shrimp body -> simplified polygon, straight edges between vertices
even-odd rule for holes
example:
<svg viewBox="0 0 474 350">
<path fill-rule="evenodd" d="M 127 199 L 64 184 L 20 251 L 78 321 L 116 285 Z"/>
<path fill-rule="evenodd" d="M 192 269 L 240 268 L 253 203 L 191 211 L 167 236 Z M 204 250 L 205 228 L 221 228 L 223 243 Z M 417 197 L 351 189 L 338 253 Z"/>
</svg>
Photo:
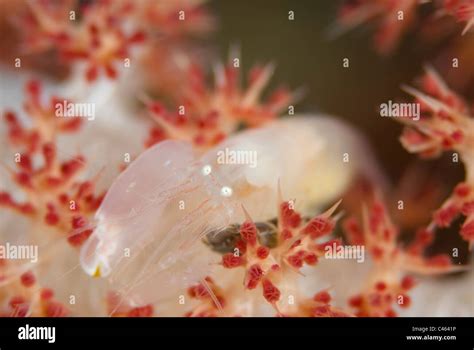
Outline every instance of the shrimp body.
<svg viewBox="0 0 474 350">
<path fill-rule="evenodd" d="M 262 128 L 248 130 L 229 138 L 204 154 L 198 154 L 188 142 L 168 140 L 155 145 L 139 156 L 113 183 L 96 215 L 97 227 L 81 250 L 81 263 L 86 273 L 108 277 L 113 287 L 137 304 L 152 303 L 168 298 L 174 298 L 187 286 L 208 275 L 219 259 L 202 241 L 209 232 L 217 233 L 230 225 L 244 221 L 243 205 L 254 220 L 267 220 L 276 217 L 278 189 L 279 185 L 287 198 L 305 199 L 297 204 L 299 211 L 308 212 L 336 198 L 346 189 L 356 174 L 363 174 L 376 181 L 380 176 L 364 142 L 351 128 L 334 118 L 321 116 L 296 116 L 275 122 Z"/>
</svg>

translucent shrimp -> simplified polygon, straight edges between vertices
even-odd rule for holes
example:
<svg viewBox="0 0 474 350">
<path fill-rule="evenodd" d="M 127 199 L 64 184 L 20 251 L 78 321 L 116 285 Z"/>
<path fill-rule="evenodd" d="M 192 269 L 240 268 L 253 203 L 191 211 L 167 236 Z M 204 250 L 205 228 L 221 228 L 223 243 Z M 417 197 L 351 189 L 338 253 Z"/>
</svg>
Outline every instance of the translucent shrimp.
<svg viewBox="0 0 474 350">
<path fill-rule="evenodd" d="M 190 144 L 182 141 L 164 141 L 145 151 L 113 183 L 96 215 L 97 227 L 83 247 L 81 253 L 81 263 L 85 271 L 91 275 L 107 277 L 115 289 L 135 304 L 154 303 L 162 299 L 175 297 L 186 287 L 200 280 L 212 271 L 218 258 L 203 242 L 203 237 L 210 233 L 217 234 L 230 225 L 244 220 L 243 205 L 255 221 L 275 218 L 277 211 L 278 182 L 284 191 L 286 198 L 304 198 L 304 202 L 299 202 L 298 211 L 307 212 L 334 199 L 344 191 L 357 173 L 379 182 L 381 178 L 364 140 L 351 128 L 334 118 L 322 116 L 294 116 L 258 129 L 247 130 L 228 139 L 202 155 L 196 153 Z"/>
</svg>

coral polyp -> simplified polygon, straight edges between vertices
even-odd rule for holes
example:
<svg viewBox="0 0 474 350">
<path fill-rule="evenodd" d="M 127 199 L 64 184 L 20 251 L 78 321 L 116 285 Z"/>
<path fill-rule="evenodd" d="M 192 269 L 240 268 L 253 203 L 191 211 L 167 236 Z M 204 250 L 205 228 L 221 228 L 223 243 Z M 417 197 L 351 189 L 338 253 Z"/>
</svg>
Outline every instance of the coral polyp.
<svg viewBox="0 0 474 350">
<path fill-rule="evenodd" d="M 54 227 L 57 231 L 62 232 L 72 245 L 81 245 L 92 231 L 88 229 L 81 230 L 87 223 L 89 218 L 99 206 L 103 195 L 95 195 L 94 190 L 94 179 L 88 180 L 81 180 L 80 176 L 86 165 L 84 157 L 80 154 L 70 159 L 62 160 L 58 153 L 56 141 L 60 134 L 77 133 L 83 121 L 79 118 L 58 118 L 55 113 L 55 106 L 61 99 L 53 96 L 49 105 L 43 105 L 41 99 L 41 85 L 36 81 L 29 81 L 26 86 L 26 90 L 28 97 L 24 107 L 31 120 L 30 126 L 21 122 L 16 114 L 10 111 L 5 112 L 4 117 L 8 130 L 8 136 L 15 155 L 15 163 L 16 169 L 6 168 L 12 180 L 26 194 L 26 201 L 18 202 L 13 195 L 5 191 L 0 191 L 0 206 L 13 210 L 34 220 L 38 220 L 45 225 Z"/>
<path fill-rule="evenodd" d="M 260 101 L 262 93 L 273 72 L 273 66 L 256 66 L 248 73 L 248 88 L 241 88 L 239 65 L 235 66 L 234 61 L 227 64 L 216 66 L 214 76 L 214 86 L 209 89 L 206 85 L 206 80 L 203 70 L 197 64 L 189 67 L 187 75 L 189 79 L 188 84 L 183 87 L 181 102 L 172 112 L 157 101 L 147 101 L 148 111 L 158 123 L 158 128 L 153 128 L 146 143 L 148 146 L 165 138 L 188 140 L 194 143 L 196 147 L 205 149 L 214 146 L 243 126 L 250 127 L 257 127 L 274 120 L 282 110 L 292 108 L 291 103 L 295 102 L 297 96 L 284 88 L 278 89 L 269 96 L 267 101 Z"/>
<path fill-rule="evenodd" d="M 422 81 L 423 92 L 410 88 L 405 89 L 414 96 L 417 102 L 421 104 L 423 111 L 423 118 L 417 123 L 406 122 L 407 126 L 401 138 L 401 142 L 407 150 L 425 157 L 439 156 L 443 152 L 453 152 L 453 158 L 457 157 L 465 164 L 465 180 L 456 186 L 452 194 L 443 204 L 439 210 L 434 213 L 432 222 L 428 226 L 427 231 L 432 232 L 438 227 L 448 227 L 457 216 L 464 216 L 464 222 L 459 232 L 464 240 L 468 241 L 471 247 L 474 241 L 474 151 L 474 122 L 469 105 L 459 96 L 448 88 L 434 70 L 428 69 Z"/>
<path fill-rule="evenodd" d="M 146 0 L 136 1 L 123 0 L 113 1 L 103 0 L 87 2 L 72 0 L 62 0 L 60 1 L 26 1 L 20 8 L 16 21 L 24 40 L 22 49 L 31 55 L 53 50 L 63 63 L 85 62 L 84 77 L 90 82 L 94 81 L 102 74 L 112 79 L 116 78 L 120 71 L 131 66 L 131 61 L 139 58 L 131 52 L 133 47 L 142 46 L 145 40 L 156 42 L 158 37 L 176 40 L 196 32 L 206 33 L 213 28 L 213 20 L 199 2 L 189 1 L 151 1 Z"/>
<path fill-rule="evenodd" d="M 354 1 L 350 0 L 344 2 L 340 9 L 336 27 L 338 32 L 349 30 L 364 23 L 371 22 L 375 22 L 377 26 L 376 33 L 374 37 L 374 45 L 377 51 L 382 54 L 387 54 L 394 51 L 404 36 L 408 32 L 418 25 L 426 26 L 430 31 L 429 25 L 433 22 L 439 21 L 444 25 L 440 19 L 446 16 L 452 16 L 459 22 L 465 25 L 462 31 L 462 35 L 466 34 L 472 27 L 474 23 L 474 3 L 470 0 L 436 0 L 430 1 L 408 0 L 368 0 Z M 422 11 L 424 7 L 430 7 L 430 16 L 423 15 L 428 11 Z M 450 26 L 445 26 L 449 32 Z"/>
</svg>

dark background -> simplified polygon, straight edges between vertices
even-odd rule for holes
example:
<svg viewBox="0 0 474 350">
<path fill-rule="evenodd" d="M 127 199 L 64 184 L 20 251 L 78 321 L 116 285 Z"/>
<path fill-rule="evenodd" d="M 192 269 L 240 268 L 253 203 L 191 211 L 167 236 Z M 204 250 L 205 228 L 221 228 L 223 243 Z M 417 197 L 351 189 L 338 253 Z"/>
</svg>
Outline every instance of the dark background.
<svg viewBox="0 0 474 350">
<path fill-rule="evenodd" d="M 380 104 L 392 100 L 410 98 L 399 88 L 403 84 L 412 84 L 415 78 L 423 72 L 423 65 L 430 62 L 430 58 L 436 57 L 439 48 L 432 44 L 422 44 L 410 33 L 404 36 L 400 46 L 390 56 L 381 56 L 376 53 L 372 44 L 373 29 L 369 23 L 332 39 L 329 34 L 330 28 L 335 24 L 340 1 L 326 0 L 284 0 L 224 1 L 210 2 L 219 23 L 214 37 L 221 58 L 227 57 L 230 47 L 237 44 L 241 49 L 241 64 L 245 72 L 255 63 L 273 62 L 277 64 L 275 74 L 271 82 L 273 87 L 283 82 L 293 89 L 304 87 L 305 96 L 296 106 L 296 113 L 319 111 L 346 119 L 366 134 L 384 168 L 395 182 L 405 169 L 417 157 L 407 154 L 398 141 L 402 128 L 396 121 L 382 118 L 378 113 Z M 344 68 L 341 61 L 346 57 L 350 59 L 350 68 Z M 288 13 L 291 9 L 296 15 L 293 21 L 288 21 Z M 450 169 L 441 170 L 451 173 Z"/>
</svg>

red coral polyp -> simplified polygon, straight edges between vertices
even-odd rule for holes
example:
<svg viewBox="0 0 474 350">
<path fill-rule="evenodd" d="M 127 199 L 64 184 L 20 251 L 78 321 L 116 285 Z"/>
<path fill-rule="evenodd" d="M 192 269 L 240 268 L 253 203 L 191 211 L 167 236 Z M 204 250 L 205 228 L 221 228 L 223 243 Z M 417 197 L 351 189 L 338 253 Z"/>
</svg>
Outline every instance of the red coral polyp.
<svg viewBox="0 0 474 350">
<path fill-rule="evenodd" d="M 249 74 L 247 89 L 239 85 L 241 69 L 230 63 L 224 67 L 218 66 L 215 70 L 214 86 L 208 87 L 203 69 L 196 65 L 190 65 L 187 70 L 188 83 L 181 87 L 183 94 L 173 110 L 168 109 L 160 102 L 149 100 L 145 101 L 149 112 L 160 127 L 153 127 L 146 143 L 148 145 L 161 141 L 164 137 L 189 140 L 198 148 L 206 149 L 215 145 L 220 142 L 230 134 L 238 130 L 243 125 L 247 127 L 257 127 L 273 120 L 296 99 L 296 95 L 283 88 L 279 89 L 265 101 L 260 101 L 264 89 L 271 76 L 273 70 L 271 66 L 253 68 Z"/>
<path fill-rule="evenodd" d="M 66 134 L 78 131 L 81 124 L 80 118 L 56 118 L 55 113 L 55 106 L 53 102 L 61 99 L 52 98 L 52 104 L 42 104 L 41 99 L 42 87 L 38 81 L 31 81 L 26 84 L 27 98 L 25 109 L 31 122 L 27 128 L 27 123 L 21 123 L 13 112 L 6 112 L 5 119 L 8 129 L 10 146 L 19 149 L 15 156 L 15 165 L 17 169 L 8 169 L 15 184 L 24 192 L 27 199 L 22 203 L 17 202 L 12 195 L 4 191 L 0 191 L 0 206 L 8 208 L 31 219 L 39 219 L 45 225 L 56 229 L 63 234 L 73 233 L 67 240 L 74 246 L 80 246 L 92 232 L 89 226 L 79 231 L 79 217 L 82 223 L 86 221 L 86 217 L 93 215 L 100 204 L 104 194 L 94 196 L 94 181 L 89 180 L 84 181 L 79 179 L 86 166 L 86 160 L 82 155 L 78 155 L 68 160 L 61 161 L 58 157 L 56 147 L 56 139 L 59 134 Z"/>
<path fill-rule="evenodd" d="M 243 268 L 245 272 L 243 284 L 245 289 L 252 290 L 261 287 L 263 298 L 274 307 L 278 314 L 282 314 L 279 303 L 282 293 L 278 285 L 287 276 L 301 269 L 304 265 L 313 266 L 318 263 L 318 258 L 324 255 L 324 244 L 340 244 L 339 240 L 329 240 L 324 243 L 316 243 L 315 240 L 332 233 L 334 222 L 330 217 L 336 208 L 337 204 L 324 213 L 311 220 L 303 220 L 300 214 L 293 209 L 292 202 L 282 202 L 279 206 L 279 216 L 277 232 L 275 232 L 276 246 L 268 247 L 263 245 L 258 238 L 260 233 L 257 225 L 253 222 L 248 213 L 244 210 L 246 221 L 240 226 L 239 233 L 241 239 L 235 243 L 234 253 L 227 253 L 222 256 L 221 264 L 224 268 L 231 269 Z M 330 299 L 324 292 L 318 298 L 318 303 L 328 303 Z M 317 317 L 318 312 L 310 314 Z M 323 312 L 326 317 L 330 312 Z"/>
</svg>

